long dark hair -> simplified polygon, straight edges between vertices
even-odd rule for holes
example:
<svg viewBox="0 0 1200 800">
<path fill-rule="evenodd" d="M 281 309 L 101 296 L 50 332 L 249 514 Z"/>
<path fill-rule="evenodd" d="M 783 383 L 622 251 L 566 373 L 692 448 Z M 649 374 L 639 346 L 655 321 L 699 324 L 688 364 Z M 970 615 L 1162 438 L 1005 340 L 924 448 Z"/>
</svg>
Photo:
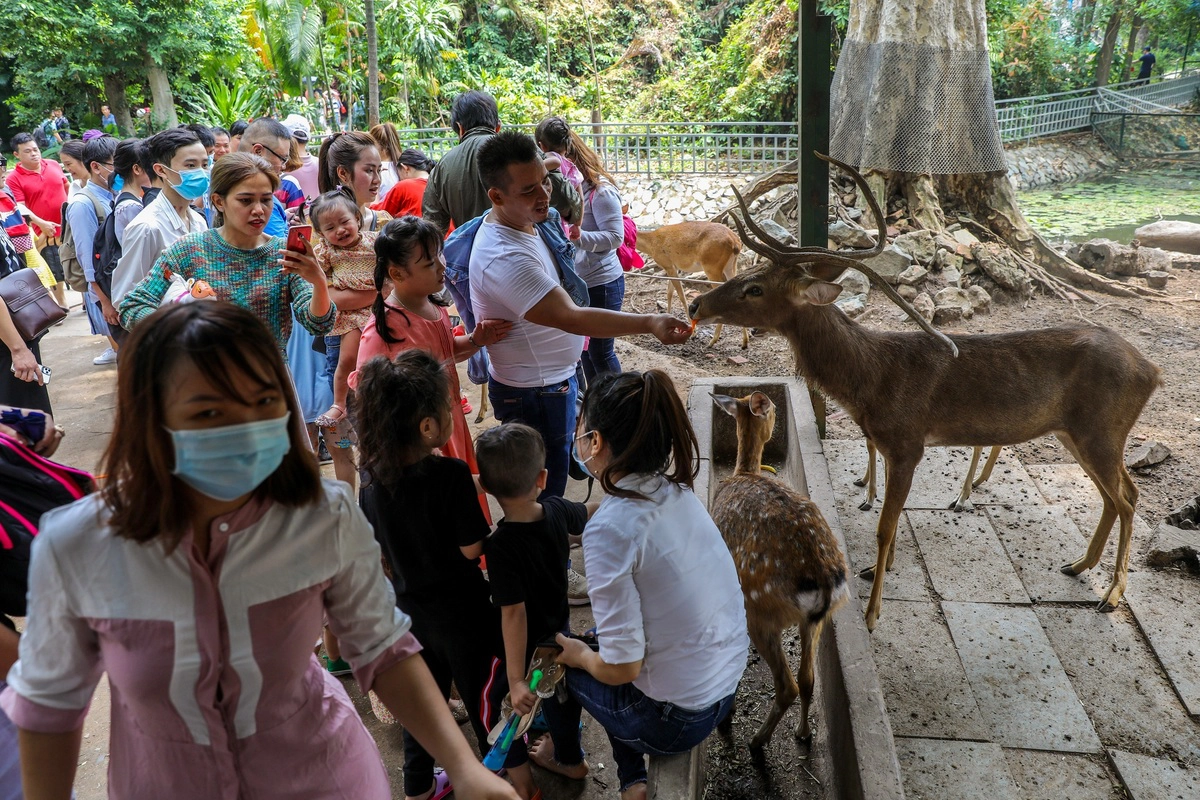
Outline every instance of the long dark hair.
<svg viewBox="0 0 1200 800">
<path fill-rule="evenodd" d="M 117 393 L 117 408 L 112 435 L 101 463 L 101 472 L 108 476 L 101 495 L 112 514 L 109 522 L 115 535 L 142 543 L 161 540 L 170 553 L 190 529 L 191 499 L 180 479 L 170 473 L 174 467 L 174 446 L 164 424 L 166 396 L 175 366 L 186 361 L 205 374 L 219 392 L 238 398 L 237 379 L 243 375 L 262 386 L 278 387 L 290 412 L 289 433 L 291 448 L 276 471 L 254 491 L 255 498 L 268 498 L 286 507 L 299 507 L 316 502 L 322 495 L 319 469 L 306 433 L 303 413 L 297 404 L 288 371 L 274 337 L 252 312 L 227 302 L 198 302 L 165 306 L 137 325 L 120 351 Z"/>
<path fill-rule="evenodd" d="M 319 152 L 318 187 L 320 192 L 324 193 L 335 190 L 343 181 L 339 179 L 337 172 L 339 167 L 345 170 L 352 178 L 355 166 L 362 156 L 363 151 L 369 148 L 379 149 L 375 140 L 369 133 L 358 131 L 336 133 L 324 139 Z"/>
<path fill-rule="evenodd" d="M 599 156 L 569 125 L 561 116 L 551 116 L 542 120 L 535 129 L 535 138 L 540 146 L 566 156 L 579 170 L 585 182 L 593 186 L 597 185 L 601 176 L 605 177 L 615 188 L 617 181 L 604 167 Z"/>
<path fill-rule="evenodd" d="M 378 355 L 360 368 L 358 385 L 352 400 L 356 428 L 359 432 L 358 443 L 361 465 L 372 481 L 393 487 L 414 459 L 420 444 L 420 422 L 427 417 L 445 419 L 452 410 L 450 381 L 444 366 L 423 350 L 415 348 L 400 353 L 393 361 Z"/>
<path fill-rule="evenodd" d="M 607 443 L 614 457 L 599 478 L 601 485 L 607 494 L 626 498 L 647 499 L 642 493 L 617 487 L 614 482 L 620 477 L 637 473 L 660 473 L 667 481 L 692 489 L 699 467 L 699 450 L 697 440 L 685 409 L 669 376 L 661 370 L 651 370 L 644 372 L 606 373 L 598 376 L 588 388 L 580 415 L 588 429 L 598 431 Z"/>
<path fill-rule="evenodd" d="M 433 258 L 442 250 L 442 232 L 432 223 L 411 214 L 403 217 L 389 221 L 380 232 L 375 241 L 376 266 L 374 276 L 377 293 L 373 308 L 377 331 L 381 339 L 388 344 L 397 344 L 406 341 L 392 334 L 387 312 L 391 311 L 399 314 L 407 324 L 411 325 L 405 310 L 385 303 L 385 288 L 389 279 L 389 272 L 392 265 L 402 270 L 407 270 L 407 265 L 419 246 L 424 258 Z M 430 295 L 430 301 L 439 306 L 448 305 L 439 295 Z"/>
</svg>

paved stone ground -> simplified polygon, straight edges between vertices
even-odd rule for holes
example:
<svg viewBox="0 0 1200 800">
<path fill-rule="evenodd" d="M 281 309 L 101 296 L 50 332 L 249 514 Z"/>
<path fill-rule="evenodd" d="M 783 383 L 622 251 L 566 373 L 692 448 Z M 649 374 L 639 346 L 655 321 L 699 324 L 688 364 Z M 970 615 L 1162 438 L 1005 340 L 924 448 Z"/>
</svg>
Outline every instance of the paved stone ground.
<svg viewBox="0 0 1200 800">
<path fill-rule="evenodd" d="M 1099 568 L 1074 578 L 1061 574 L 1057 567 L 1082 555 L 1100 513 L 1099 494 L 1077 465 L 1023 465 L 1005 450 L 990 481 L 975 492 L 973 510 L 959 514 L 944 509 L 957 494 L 971 454 L 965 449 L 931 448 L 919 468 L 898 533 L 895 566 L 886 578 L 882 614 L 872 639 L 908 798 L 1046 800 L 1050 798 L 1161 800 L 1200 797 L 1200 665 L 1197 623 L 1200 583 L 1177 572 L 1157 572 L 1141 565 L 1141 553 L 1150 539 L 1150 527 L 1137 520 L 1127 602 L 1110 615 L 1093 610 L 1111 578 L 1117 538 L 1115 528 Z M 854 572 L 875 563 L 875 527 L 881 502 L 866 513 L 857 508 L 864 490 L 851 485 L 867 463 L 863 441 L 829 440 L 824 443 Z M 860 596 L 869 596 L 870 582 L 859 579 Z"/>
</svg>

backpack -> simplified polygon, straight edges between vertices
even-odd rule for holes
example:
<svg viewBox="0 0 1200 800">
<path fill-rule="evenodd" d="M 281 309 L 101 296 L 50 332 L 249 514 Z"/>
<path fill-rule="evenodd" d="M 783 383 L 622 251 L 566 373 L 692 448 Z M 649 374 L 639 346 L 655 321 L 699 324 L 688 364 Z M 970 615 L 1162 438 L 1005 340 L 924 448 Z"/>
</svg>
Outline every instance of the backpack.
<svg viewBox="0 0 1200 800">
<path fill-rule="evenodd" d="M 67 212 L 69 205 L 82 195 L 91 203 L 96 214 L 98 223 L 97 235 L 110 213 L 111 207 L 107 207 L 98 199 L 84 189 L 63 204 L 61 214 L 62 223 L 59 255 L 65 281 L 75 291 L 85 294 L 88 290 L 88 282 L 82 266 L 78 259 L 72 231 L 68 221 Z"/>
<path fill-rule="evenodd" d="M 0 434 L 0 614 L 11 616 L 25 616 L 28 575 L 33 539 L 37 536 L 42 515 L 50 510 L 75 501 L 92 492 L 95 488 L 91 474 L 45 459 L 16 439 Z"/>
<path fill-rule="evenodd" d="M 51 144 L 50 140 L 45 131 L 43 126 L 41 124 L 33 130 L 32 135 L 35 142 L 41 150 L 45 150 L 49 148 Z"/>
<path fill-rule="evenodd" d="M 141 199 L 131 193 L 122 191 L 113 205 L 113 213 L 108 214 L 100 226 L 93 245 L 93 264 L 96 281 L 105 296 L 111 298 L 112 275 L 122 254 L 122 245 L 117 239 L 115 228 L 115 211 L 124 203 L 135 203 L 142 209 Z"/>
</svg>

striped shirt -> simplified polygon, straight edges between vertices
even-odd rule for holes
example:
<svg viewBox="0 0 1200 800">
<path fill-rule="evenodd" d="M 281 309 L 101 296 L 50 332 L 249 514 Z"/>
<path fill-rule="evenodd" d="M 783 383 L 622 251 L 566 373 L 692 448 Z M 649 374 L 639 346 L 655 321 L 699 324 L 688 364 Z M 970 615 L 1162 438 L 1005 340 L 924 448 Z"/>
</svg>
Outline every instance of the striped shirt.
<svg viewBox="0 0 1200 800">
<path fill-rule="evenodd" d="M 311 315 L 312 286 L 298 275 L 282 273 L 280 265 L 280 251 L 286 246 L 283 238 L 273 237 L 265 244 L 253 250 L 242 250 L 229 245 L 216 229 L 189 234 L 169 247 L 157 260 L 149 273 L 120 303 L 119 312 L 122 326 L 130 330 L 157 309 L 170 284 L 170 274 L 176 274 L 185 279 L 205 280 L 218 297 L 250 310 L 265 323 L 284 353 L 292 326 L 292 312 L 304 328 L 316 336 L 332 331 L 336 310 L 331 302 L 329 312 L 319 317 Z"/>
</svg>

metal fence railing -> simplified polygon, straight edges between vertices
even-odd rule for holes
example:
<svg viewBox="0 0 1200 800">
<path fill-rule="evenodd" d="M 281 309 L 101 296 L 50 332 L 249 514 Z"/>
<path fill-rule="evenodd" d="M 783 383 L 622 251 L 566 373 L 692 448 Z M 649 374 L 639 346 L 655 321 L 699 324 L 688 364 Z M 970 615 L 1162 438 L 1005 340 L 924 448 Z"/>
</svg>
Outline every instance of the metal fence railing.
<svg viewBox="0 0 1200 800">
<path fill-rule="evenodd" d="M 574 126 L 577 133 L 599 154 L 607 168 L 614 173 L 654 175 L 675 174 L 730 174 L 761 171 L 781 166 L 797 158 L 799 140 L 795 122 L 693 122 L 659 123 L 639 122 L 635 123 L 584 123 Z M 1186 104 L 1195 98 L 1200 87 L 1200 72 L 1149 83 L 1132 81 L 1101 88 L 1089 88 L 1054 94 L 997 101 L 995 105 L 1002 141 L 1008 143 L 1092 128 L 1095 113 L 1143 112 Z M 403 146 L 415 148 L 438 160 L 459 141 L 447 127 L 400 130 Z M 534 125 L 508 126 L 532 134 Z M 1102 121 L 1112 128 L 1112 121 L 1106 116 Z"/>
<path fill-rule="evenodd" d="M 1095 87 L 1048 95 L 1010 99 L 995 102 L 1002 141 L 1006 143 L 1090 128 L 1092 124 L 1092 113 L 1097 104 L 1119 102 L 1122 97 L 1131 111 L 1145 111 L 1148 104 L 1170 107 L 1186 104 L 1194 99 L 1200 86 L 1200 72 L 1171 78 L 1154 83 L 1145 83 L 1135 80 L 1099 88 Z"/>
</svg>

